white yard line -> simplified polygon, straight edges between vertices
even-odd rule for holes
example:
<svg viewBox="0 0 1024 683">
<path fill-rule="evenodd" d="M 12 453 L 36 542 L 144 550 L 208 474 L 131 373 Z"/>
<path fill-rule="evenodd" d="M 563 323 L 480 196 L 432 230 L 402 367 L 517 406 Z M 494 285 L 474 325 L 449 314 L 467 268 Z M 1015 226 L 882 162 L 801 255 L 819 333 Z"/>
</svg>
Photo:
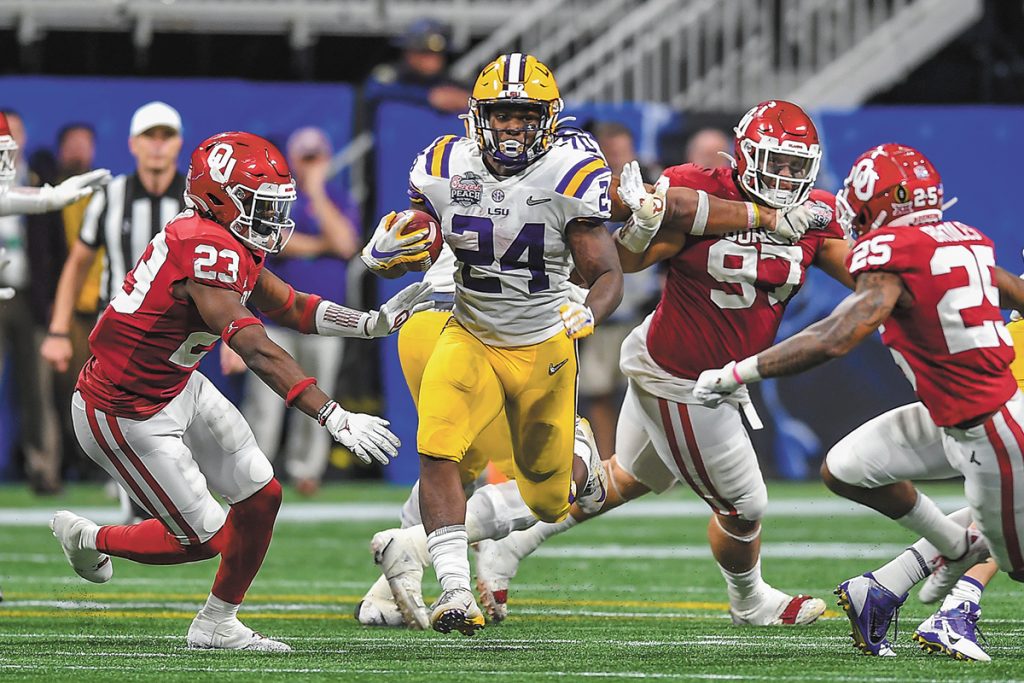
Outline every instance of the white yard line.
<svg viewBox="0 0 1024 683">
<path fill-rule="evenodd" d="M 400 503 L 300 503 L 283 506 L 278 521 L 286 522 L 366 521 L 397 523 L 401 507 Z M 849 517 L 876 516 L 880 522 L 885 521 L 879 514 L 840 498 L 800 499 L 769 501 L 768 516 L 811 517 Z M 710 509 L 702 502 L 693 500 L 682 501 L 651 498 L 633 502 L 609 513 L 610 518 L 707 518 Z M 54 511 L 44 509 L 0 508 L 0 526 L 40 526 L 48 523 Z M 74 511 L 100 524 L 119 523 L 123 520 L 118 507 L 83 507 Z M 944 511 L 952 511 L 967 504 L 961 496 L 941 496 L 934 499 Z"/>
</svg>

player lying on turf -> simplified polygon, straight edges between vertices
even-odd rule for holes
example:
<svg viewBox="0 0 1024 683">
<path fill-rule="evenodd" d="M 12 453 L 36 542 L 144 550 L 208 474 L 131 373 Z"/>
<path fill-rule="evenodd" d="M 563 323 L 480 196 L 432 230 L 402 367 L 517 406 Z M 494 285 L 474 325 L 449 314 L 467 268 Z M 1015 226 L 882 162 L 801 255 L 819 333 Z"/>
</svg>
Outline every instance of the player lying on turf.
<svg viewBox="0 0 1024 683">
<path fill-rule="evenodd" d="M 619 365 L 628 378 L 627 394 L 618 420 L 615 455 L 607 462 L 610 494 L 603 510 L 609 510 L 650 492 L 660 493 L 683 481 L 713 509 L 707 532 L 711 548 L 726 583 L 733 623 L 763 626 L 813 623 L 825 610 L 824 601 L 803 595 L 790 596 L 762 580 L 760 560 L 760 525 L 767 503 L 767 492 L 757 458 L 740 416 L 749 402 L 745 391 L 716 407 L 703 407 L 691 392 L 701 370 L 768 347 L 774 339 L 786 305 L 802 286 L 807 268 L 814 264 L 847 286 L 853 284 L 843 264 L 850 247 L 833 216 L 834 196 L 813 188 L 822 152 L 812 120 L 796 105 L 781 101 L 766 101 L 750 109 L 736 128 L 736 167 L 711 170 L 688 164 L 665 170 L 673 186 L 689 187 L 730 200 L 754 199 L 757 212 L 809 207 L 818 221 L 815 228 L 789 241 L 767 230 L 721 235 L 664 225 L 651 243 L 619 250 L 625 271 L 634 271 L 668 260 L 667 284 L 657 309 L 626 338 Z M 544 523 L 479 548 L 477 581 L 500 620 L 508 608 L 501 604 L 520 561 L 548 538 L 594 516 L 574 509 L 568 518 L 556 524 Z"/>
<path fill-rule="evenodd" d="M 757 209 L 750 203 L 709 197 L 706 192 L 680 188 L 667 189 L 667 178 L 650 195 L 643 185 L 635 163 L 625 169 L 620 187 L 616 178 L 611 181 L 618 191 L 611 195 L 611 218 L 620 222 L 635 214 L 617 235 L 619 256 L 634 256 L 624 245 L 642 251 L 654 236 L 663 218 L 665 226 L 678 232 L 713 235 L 764 227 L 772 231 L 781 220 L 777 233 L 783 241 L 800 237 L 817 216 L 797 202 L 778 213 L 772 208 Z M 419 529 L 407 533 L 385 532 L 374 540 L 376 558 L 399 595 L 397 606 L 383 576 L 357 606 L 357 618 L 364 624 L 389 625 L 426 623 L 424 615 L 411 619 L 410 614 L 425 614 L 419 587 L 422 571 L 419 561 L 427 555 Z M 395 218 L 390 215 L 383 218 L 362 257 L 372 270 L 387 276 L 402 274 L 409 265 L 418 270 L 429 260 L 423 232 L 402 235 L 410 216 Z M 499 537 L 511 529 L 536 522 L 513 485 L 505 484 L 505 492 L 484 487 L 470 500 L 466 518 L 471 541 Z M 399 354 L 414 400 L 418 398 L 423 367 L 449 314 L 440 311 L 420 314 L 399 333 Z M 511 455 L 511 441 L 506 420 L 500 417 L 489 424 L 473 442 L 459 464 L 463 485 L 472 484 L 490 456 L 507 473 Z M 453 296 L 454 258 L 446 248 L 426 276 L 434 285 L 439 307 L 450 309 Z M 557 128 L 553 147 L 563 146 L 600 153 L 591 138 L 573 129 Z M 504 594 L 483 591 L 490 615 L 497 621 L 504 617 Z M 419 519 L 416 487 L 403 510 L 403 526 L 414 526 Z M 576 454 L 597 452 L 578 431 Z M 410 192 L 414 208 L 432 208 L 417 189 Z M 577 504 L 588 513 L 596 511 L 582 496 Z M 588 484 L 584 491 L 596 490 Z"/>
<path fill-rule="evenodd" d="M 887 143 L 862 154 L 855 163 L 837 200 L 842 222 L 861 236 L 847 262 L 857 288 L 829 317 L 768 350 L 701 374 L 694 393 L 714 406 L 753 381 L 800 372 L 846 353 L 878 329 L 921 401 L 889 411 L 853 431 L 830 450 L 822 467 L 823 480 L 833 492 L 877 510 L 924 537 L 895 560 L 873 572 L 841 582 L 836 591 L 851 623 L 855 646 L 868 655 L 894 656 L 887 634 L 891 621 L 912 585 L 945 563 L 957 575 L 990 552 L 1002 570 L 1018 581 L 1024 580 L 1020 533 L 1024 528 L 1024 515 L 1018 501 L 1024 492 L 1024 400 L 1009 369 L 1014 352 L 999 307 L 1024 309 L 1024 282 L 995 265 L 993 242 L 977 229 L 957 221 L 943 221 L 941 177 L 920 151 Z M 977 528 L 969 527 L 963 511 L 946 517 L 928 497 L 916 490 L 910 480 L 950 478 L 963 475 L 969 514 Z"/>
<path fill-rule="evenodd" d="M 409 315 L 426 307 L 430 286 L 422 282 L 404 289 L 378 311 L 360 312 L 294 289 L 263 268 L 265 255 L 282 249 L 295 225 L 288 216 L 296 191 L 285 159 L 271 143 L 253 134 L 233 132 L 210 137 L 194 151 L 186 181 L 186 208 L 154 238 L 89 337 L 93 355 L 81 372 L 71 407 L 76 433 L 83 450 L 154 517 L 134 525 L 101 527 L 68 511 L 57 512 L 50 525 L 74 570 L 85 579 L 99 583 L 109 581 L 113 571 L 109 555 L 147 564 L 177 564 L 222 556 L 210 595 L 188 630 L 188 647 L 278 651 L 291 649 L 244 626 L 235 615 L 263 561 L 281 501 L 281 488 L 269 463 L 239 411 L 195 368 L 220 338 L 287 402 L 316 420 L 361 460 L 387 463 L 400 444 L 381 418 L 348 412 L 323 393 L 290 356 L 268 338 L 259 320 L 244 306 L 249 302 L 279 324 L 310 334 L 372 338 L 393 333 Z M 227 514 L 210 489 L 229 503 Z"/>
<path fill-rule="evenodd" d="M 94 191 L 110 181 L 111 175 L 108 169 L 98 169 L 79 175 L 73 176 L 54 187 L 47 184 L 40 188 L 13 186 L 17 174 L 16 165 L 18 146 L 12 134 L 6 115 L 0 112 L 0 216 L 11 215 L 44 213 L 58 210 L 91 195 Z"/>
</svg>

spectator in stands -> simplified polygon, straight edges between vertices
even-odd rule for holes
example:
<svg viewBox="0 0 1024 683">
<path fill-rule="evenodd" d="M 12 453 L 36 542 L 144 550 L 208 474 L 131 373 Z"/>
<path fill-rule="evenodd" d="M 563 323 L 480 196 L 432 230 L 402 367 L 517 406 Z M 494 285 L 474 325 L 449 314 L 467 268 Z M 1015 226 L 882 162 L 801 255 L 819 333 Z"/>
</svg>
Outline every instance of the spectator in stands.
<svg viewBox="0 0 1024 683">
<path fill-rule="evenodd" d="M 715 128 L 703 128 L 693 134 L 687 143 L 685 150 L 685 161 L 707 168 L 714 168 L 727 166 L 732 162 L 722 153 L 731 154 L 733 143 L 733 139 L 725 134 L 722 130 Z"/>
<path fill-rule="evenodd" d="M 57 438 L 57 419 L 52 400 L 52 375 L 41 362 L 37 351 L 44 330 L 35 314 L 38 308 L 33 303 L 33 281 L 28 241 L 31 235 L 27 216 L 0 216 L 0 245 L 5 249 L 8 262 L 0 271 L 0 286 L 14 288 L 14 297 L 0 305 L 0 343 L 10 362 L 4 370 L 13 374 L 13 395 L 21 446 L 25 460 L 25 471 L 33 490 L 40 495 L 58 493 L 61 487 L 60 456 Z M 14 184 L 23 185 L 39 184 L 30 180 L 21 155 L 26 146 L 25 128 L 21 118 L 15 111 L 5 110 L 11 133 L 18 145 L 17 180 Z"/>
<path fill-rule="evenodd" d="M 428 18 L 413 22 L 395 44 L 402 49 L 401 59 L 396 63 L 380 65 L 373 70 L 365 86 L 364 95 L 369 111 L 374 111 L 378 102 L 385 100 L 403 100 L 428 104 L 439 111 L 451 113 L 461 113 L 466 110 L 470 93 L 463 84 L 459 83 L 448 75 L 449 40 L 446 26 Z"/>
<path fill-rule="evenodd" d="M 286 145 L 289 164 L 298 186 L 298 197 L 290 212 L 296 224 L 294 233 L 281 254 L 269 258 L 267 267 L 299 290 L 317 294 L 334 301 L 346 301 L 346 264 L 361 248 L 361 239 L 353 219 L 349 201 L 336 182 L 328 183 L 332 147 L 325 133 L 318 128 L 308 127 L 294 131 Z M 263 451 L 274 461 L 282 453 L 285 470 L 301 495 L 312 495 L 317 491 L 327 466 L 332 443 L 331 436 L 314 421 L 303 419 L 290 422 L 284 444 L 279 448 L 287 411 L 279 396 L 261 381 L 248 381 L 242 411 Z M 318 386 L 330 395 L 334 395 L 344 347 L 344 338 L 301 334 L 265 321 L 269 337 L 295 358 L 318 382 Z M 237 356 L 222 344 L 222 368 L 227 373 L 245 370 Z"/>
<path fill-rule="evenodd" d="M 609 319 L 596 328 L 592 335 L 580 341 L 580 356 L 579 393 L 584 402 L 583 410 L 593 429 L 601 456 L 608 459 L 614 452 L 614 436 L 625 380 L 619 369 L 619 353 L 622 342 L 629 333 L 654 306 L 658 292 L 658 280 L 654 268 L 637 273 L 625 274 L 623 301 Z M 637 158 L 633 135 L 627 127 L 618 122 L 598 122 L 589 126 L 613 173 L 618 175 L 626 163 Z"/>
</svg>

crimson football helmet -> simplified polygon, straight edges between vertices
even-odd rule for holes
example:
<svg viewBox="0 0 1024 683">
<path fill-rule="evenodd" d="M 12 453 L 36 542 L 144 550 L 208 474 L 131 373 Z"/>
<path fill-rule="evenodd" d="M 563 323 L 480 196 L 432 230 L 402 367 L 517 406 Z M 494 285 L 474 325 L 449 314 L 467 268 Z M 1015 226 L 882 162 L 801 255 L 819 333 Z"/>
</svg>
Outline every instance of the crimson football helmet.
<svg viewBox="0 0 1024 683">
<path fill-rule="evenodd" d="M 883 226 L 904 226 L 938 222 L 942 221 L 943 189 L 940 175 L 931 162 L 917 149 L 894 143 L 885 143 L 865 152 L 855 162 L 842 188 L 836 195 L 837 220 L 848 233 L 854 230 L 860 235 Z"/>
<path fill-rule="evenodd" d="M 16 175 L 16 169 L 15 165 L 18 147 L 11 133 L 6 116 L 0 111 L 0 191 L 1 191 L 13 185 Z"/>
<path fill-rule="evenodd" d="M 797 206 L 806 201 L 813 187 L 819 170 L 822 153 L 816 128 L 808 115 L 796 104 L 780 100 L 769 100 L 756 105 L 744 115 L 734 130 L 736 136 L 734 162 L 740 184 L 752 195 L 771 207 L 781 209 Z"/>
<path fill-rule="evenodd" d="M 186 181 L 185 204 L 202 215 L 228 228 L 250 248 L 268 253 L 280 253 L 294 230 L 294 221 L 289 218 L 291 206 L 296 198 L 295 185 L 285 158 L 275 146 L 264 138 L 246 132 L 226 132 L 212 136 L 200 144 L 193 153 Z"/>
</svg>

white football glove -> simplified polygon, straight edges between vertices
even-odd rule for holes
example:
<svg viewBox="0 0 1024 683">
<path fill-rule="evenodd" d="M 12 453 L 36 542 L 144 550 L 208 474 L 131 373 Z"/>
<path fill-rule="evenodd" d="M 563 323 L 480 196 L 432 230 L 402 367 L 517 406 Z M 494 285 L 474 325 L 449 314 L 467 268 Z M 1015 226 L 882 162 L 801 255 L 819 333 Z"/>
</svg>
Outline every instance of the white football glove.
<svg viewBox="0 0 1024 683">
<path fill-rule="evenodd" d="M 666 204 L 665 198 L 669 185 L 669 179 L 665 176 L 660 177 L 654 187 L 653 192 L 648 192 L 644 184 L 638 162 L 634 160 L 625 165 L 620 175 L 620 183 L 617 191 L 620 198 L 632 212 L 630 219 L 615 233 L 616 239 L 627 249 L 634 253 L 641 253 L 645 251 L 659 229 L 663 218 Z"/>
<path fill-rule="evenodd" d="M 734 370 L 736 365 L 736 361 L 731 361 L 722 368 L 703 371 L 699 376 L 693 389 L 693 395 L 707 407 L 717 407 L 743 385 L 738 379 Z"/>
<path fill-rule="evenodd" d="M 433 284 L 422 281 L 408 286 L 403 289 L 386 302 L 379 310 L 373 310 L 366 312 L 369 317 L 365 327 L 368 338 L 383 337 L 395 332 L 415 313 L 433 308 L 433 303 L 428 300 L 433 292 Z"/>
<path fill-rule="evenodd" d="M 416 269 L 423 270 L 429 267 L 429 257 L 427 238 L 428 230 L 422 230 L 400 237 L 399 232 L 414 216 L 410 213 L 404 213 L 400 216 L 394 212 L 390 212 L 380 219 L 370 240 L 362 251 L 360 257 L 369 269 L 373 271 L 386 270 L 400 264 L 417 264 Z"/>
<path fill-rule="evenodd" d="M 111 180 L 110 170 L 99 169 L 69 178 L 55 187 L 48 185 L 39 188 L 23 187 L 12 187 L 6 192 L 0 193 L 0 215 L 39 214 L 59 210 L 90 195 Z"/>
<path fill-rule="evenodd" d="M 595 318 L 591 309 L 584 304 L 571 301 L 559 307 L 561 319 L 567 336 L 572 339 L 579 339 L 588 336 L 594 332 L 595 324 Z"/>
<path fill-rule="evenodd" d="M 344 410 L 336 401 L 329 401 L 320 411 L 319 421 L 329 432 L 335 440 L 343 445 L 365 464 L 369 464 L 374 460 L 385 466 L 390 458 L 396 457 L 401 444 L 400 440 L 388 428 L 389 422 L 373 415 L 354 413 Z"/>
<path fill-rule="evenodd" d="M 778 210 L 776 217 L 776 224 L 774 233 L 783 239 L 792 243 L 798 242 L 809 229 L 823 229 L 827 227 L 831 219 L 831 211 L 825 206 L 816 202 L 808 201 L 801 205 L 786 209 Z"/>
</svg>

